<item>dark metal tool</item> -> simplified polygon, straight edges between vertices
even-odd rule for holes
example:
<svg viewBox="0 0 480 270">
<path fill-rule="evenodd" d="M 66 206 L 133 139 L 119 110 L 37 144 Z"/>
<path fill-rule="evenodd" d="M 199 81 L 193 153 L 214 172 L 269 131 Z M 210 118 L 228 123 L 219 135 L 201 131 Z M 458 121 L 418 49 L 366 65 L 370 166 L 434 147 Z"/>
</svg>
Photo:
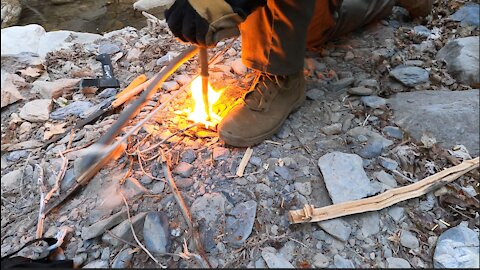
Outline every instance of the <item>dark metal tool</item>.
<svg viewBox="0 0 480 270">
<path fill-rule="evenodd" d="M 205 111 L 207 114 L 207 121 L 210 121 L 210 113 L 208 95 L 208 81 L 209 77 L 208 68 L 208 55 L 206 47 L 199 47 L 199 57 L 201 69 L 200 74 L 202 78 L 202 92 L 203 100 Z"/>
<path fill-rule="evenodd" d="M 100 89 L 109 88 L 119 88 L 120 86 L 119 80 L 114 77 L 113 67 L 111 61 L 109 54 L 100 54 L 95 57 L 97 61 L 101 62 L 102 66 L 103 75 L 101 78 L 89 79 L 82 79 L 80 82 L 80 89 L 87 87 L 96 87 Z"/>
</svg>

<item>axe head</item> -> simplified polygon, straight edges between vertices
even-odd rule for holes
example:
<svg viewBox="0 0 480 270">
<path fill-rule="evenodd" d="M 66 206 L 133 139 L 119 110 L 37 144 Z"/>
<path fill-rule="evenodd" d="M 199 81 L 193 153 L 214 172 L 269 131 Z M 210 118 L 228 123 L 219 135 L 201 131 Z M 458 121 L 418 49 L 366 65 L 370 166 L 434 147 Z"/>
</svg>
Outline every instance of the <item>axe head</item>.
<svg viewBox="0 0 480 270">
<path fill-rule="evenodd" d="M 115 78 L 97 78 L 95 79 L 82 79 L 80 82 L 80 89 L 82 89 L 86 87 L 96 87 L 100 89 L 111 88 L 119 88 L 120 86 L 119 80 Z"/>
</svg>

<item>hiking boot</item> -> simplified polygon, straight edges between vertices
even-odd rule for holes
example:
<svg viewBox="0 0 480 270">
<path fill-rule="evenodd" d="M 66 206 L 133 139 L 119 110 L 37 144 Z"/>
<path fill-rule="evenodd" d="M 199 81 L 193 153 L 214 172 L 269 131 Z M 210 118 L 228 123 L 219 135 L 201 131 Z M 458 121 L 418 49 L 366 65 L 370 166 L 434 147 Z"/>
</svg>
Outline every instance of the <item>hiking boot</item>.
<svg viewBox="0 0 480 270">
<path fill-rule="evenodd" d="M 272 136 L 279 130 L 289 114 L 296 109 L 300 107 L 305 100 L 305 81 L 303 70 L 292 75 L 284 76 L 277 76 L 260 73 L 256 77 L 250 89 L 238 103 L 228 113 L 220 123 L 218 128 L 219 132 L 219 137 L 227 144 L 237 147 L 246 147 L 255 145 Z"/>
<path fill-rule="evenodd" d="M 432 9 L 433 4 L 433 0 L 398 0 L 398 5 L 408 10 L 409 13 L 411 18 L 421 17 L 425 17 L 429 15 Z"/>
</svg>

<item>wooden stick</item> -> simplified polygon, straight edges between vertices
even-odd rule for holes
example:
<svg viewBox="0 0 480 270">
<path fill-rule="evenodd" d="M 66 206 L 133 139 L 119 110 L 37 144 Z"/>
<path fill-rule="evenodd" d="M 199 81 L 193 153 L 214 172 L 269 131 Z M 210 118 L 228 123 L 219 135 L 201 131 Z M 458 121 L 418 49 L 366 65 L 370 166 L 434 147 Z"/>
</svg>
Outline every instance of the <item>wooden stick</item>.
<svg viewBox="0 0 480 270">
<path fill-rule="evenodd" d="M 40 195 L 40 204 L 38 216 L 37 227 L 36 234 L 36 238 L 41 238 L 43 234 L 43 226 L 45 217 L 45 213 L 44 208 L 45 210 L 45 200 L 46 188 L 44 184 L 44 174 L 43 167 L 37 164 L 35 164 L 39 169 L 39 173 L 38 180 Z"/>
<path fill-rule="evenodd" d="M 254 150 L 249 147 L 246 151 L 243 157 L 237 170 L 236 174 L 238 177 L 242 177 L 244 175 L 244 171 L 252 155 L 253 151 Z"/>
<path fill-rule="evenodd" d="M 389 190 L 381 194 L 371 197 L 337 204 L 315 209 L 313 205 L 305 205 L 303 209 L 289 211 L 289 219 L 291 223 L 317 222 L 354 214 L 372 211 L 377 211 L 402 201 L 421 196 L 457 179 L 457 178 L 479 166 L 479 157 L 473 159 L 467 160 L 456 166 L 444 170 L 415 183 L 402 187 Z"/>
</svg>

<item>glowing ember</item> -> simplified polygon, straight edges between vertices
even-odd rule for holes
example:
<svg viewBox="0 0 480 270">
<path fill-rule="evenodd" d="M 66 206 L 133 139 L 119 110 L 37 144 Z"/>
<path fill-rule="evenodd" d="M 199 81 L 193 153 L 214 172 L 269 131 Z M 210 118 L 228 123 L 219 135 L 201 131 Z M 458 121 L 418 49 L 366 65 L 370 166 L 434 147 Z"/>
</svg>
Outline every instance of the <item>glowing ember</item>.
<svg viewBox="0 0 480 270">
<path fill-rule="evenodd" d="M 221 95 L 222 91 L 217 92 L 212 88 L 210 84 L 208 84 L 208 95 L 210 115 L 211 117 L 210 121 L 207 121 L 207 113 L 204 108 L 202 92 L 202 81 L 200 76 L 193 80 L 190 86 L 193 99 L 195 103 L 193 112 L 189 112 L 188 119 L 198 123 L 202 123 L 207 126 L 214 125 L 220 122 L 221 117 L 214 113 L 213 112 L 213 104 L 218 101 Z"/>
</svg>

